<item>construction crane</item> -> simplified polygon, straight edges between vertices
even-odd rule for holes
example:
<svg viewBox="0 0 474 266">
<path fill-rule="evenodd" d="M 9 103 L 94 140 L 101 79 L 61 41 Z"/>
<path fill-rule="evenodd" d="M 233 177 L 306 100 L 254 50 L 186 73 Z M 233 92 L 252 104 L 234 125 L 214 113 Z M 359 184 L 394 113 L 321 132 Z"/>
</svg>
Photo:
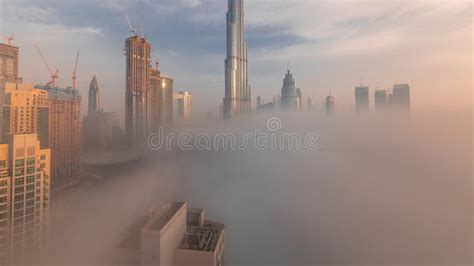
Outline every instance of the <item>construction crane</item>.
<svg viewBox="0 0 474 266">
<path fill-rule="evenodd" d="M 60 70 L 56 68 L 56 70 L 54 73 L 52 70 L 44 56 L 39 48 L 35 43 L 34 46 L 38 52 L 42 60 L 50 73 L 51 77 L 51 81 L 46 84 L 46 86 L 52 86 L 52 87 L 56 86 L 56 81 L 59 77 L 58 73 L 59 71 Z"/>
<path fill-rule="evenodd" d="M 77 70 L 79 59 L 80 52 L 78 49 L 76 56 L 75 64 L 74 67 L 72 75 L 72 88 L 75 89 L 76 89 L 77 85 L 77 74 L 76 76 Z"/>
<path fill-rule="evenodd" d="M 136 35 L 136 31 L 134 27 L 132 25 L 129 18 L 128 14 L 125 11 L 124 15 L 125 13 L 125 17 L 129 27 L 132 34 L 132 35 Z"/>
</svg>

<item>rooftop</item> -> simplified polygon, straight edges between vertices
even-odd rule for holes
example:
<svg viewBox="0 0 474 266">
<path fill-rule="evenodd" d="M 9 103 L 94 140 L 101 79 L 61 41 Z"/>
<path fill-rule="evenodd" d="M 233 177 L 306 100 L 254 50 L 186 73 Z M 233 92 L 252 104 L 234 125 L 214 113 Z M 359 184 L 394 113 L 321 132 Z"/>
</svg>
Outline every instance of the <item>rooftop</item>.
<svg viewBox="0 0 474 266">
<path fill-rule="evenodd" d="M 182 207 L 185 207 L 186 203 L 182 202 L 172 202 L 167 205 L 160 211 L 158 215 L 153 218 L 144 228 L 144 230 L 155 231 L 161 231 L 165 226 L 175 215 Z"/>
<path fill-rule="evenodd" d="M 207 221 L 206 221 L 203 227 L 197 226 L 188 226 L 186 232 L 185 236 L 182 241 L 178 247 L 178 249 L 182 249 L 203 251 L 214 252 L 217 245 L 224 226 L 223 224 Z"/>
</svg>

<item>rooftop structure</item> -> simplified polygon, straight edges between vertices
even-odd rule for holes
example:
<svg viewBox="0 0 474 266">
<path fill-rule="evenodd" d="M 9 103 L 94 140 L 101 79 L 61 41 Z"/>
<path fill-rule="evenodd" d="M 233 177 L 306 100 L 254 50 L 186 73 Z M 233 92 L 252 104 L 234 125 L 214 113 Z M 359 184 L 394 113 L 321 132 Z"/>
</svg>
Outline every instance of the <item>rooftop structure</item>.
<svg viewBox="0 0 474 266">
<path fill-rule="evenodd" d="M 122 261 L 140 261 L 140 265 L 144 266 L 153 265 L 168 266 L 203 265 L 215 266 L 222 265 L 224 249 L 224 235 L 225 229 L 224 225 L 216 222 L 205 220 L 205 213 L 203 209 L 188 208 L 187 203 L 183 202 L 171 202 L 164 207 L 158 212 L 151 212 L 145 217 L 140 219 L 130 228 L 130 232 L 120 244 L 121 251 L 117 255 L 121 257 Z M 132 256 L 140 256 L 139 260 L 132 258 L 123 258 L 123 254 L 129 254 Z"/>
</svg>

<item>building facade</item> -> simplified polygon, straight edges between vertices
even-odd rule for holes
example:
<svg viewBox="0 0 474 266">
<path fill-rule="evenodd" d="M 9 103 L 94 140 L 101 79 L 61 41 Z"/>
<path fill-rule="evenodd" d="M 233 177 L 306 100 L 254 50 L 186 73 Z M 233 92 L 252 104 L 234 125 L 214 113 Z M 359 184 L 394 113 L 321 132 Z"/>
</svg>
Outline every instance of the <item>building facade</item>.
<svg viewBox="0 0 474 266">
<path fill-rule="evenodd" d="M 227 57 L 225 61 L 225 97 L 223 101 L 223 113 L 224 119 L 229 119 L 235 116 L 246 114 L 251 112 L 251 89 L 248 82 L 248 69 L 247 46 L 245 39 L 244 14 L 244 0 L 228 0 L 227 25 Z"/>
<path fill-rule="evenodd" d="M 376 90 L 374 96 L 374 103 L 375 111 L 378 112 L 382 112 L 387 110 L 388 104 L 388 98 L 387 91 L 385 90 Z"/>
<path fill-rule="evenodd" d="M 119 115 L 118 113 L 114 113 L 98 111 L 85 117 L 84 117 L 82 125 L 82 140 L 83 144 L 82 147 L 86 150 L 109 150 L 115 148 L 120 148 L 121 130 L 120 128 Z"/>
<path fill-rule="evenodd" d="M 5 82 L 3 78 L 4 77 L 0 77 L 0 144 L 3 143 L 3 137 L 4 131 L 3 127 L 4 119 L 4 106 L 5 88 Z"/>
<path fill-rule="evenodd" d="M 25 134 L 21 135 L 7 135 L 7 144 L 0 147 L 0 188 L 0 232 L 3 232 L 3 248 L 3 260 L 6 265 L 22 265 L 36 263 L 41 259 L 48 245 L 50 196 L 50 150 L 41 148 L 36 134 Z"/>
<path fill-rule="evenodd" d="M 19 47 L 14 46 L 0 43 L 0 78 L 3 78 L 7 82 L 12 82 L 14 83 L 19 82 L 23 82 L 19 76 Z"/>
<path fill-rule="evenodd" d="M 369 110 L 369 87 L 365 86 L 358 86 L 360 87 L 355 87 L 355 109 L 357 113 L 367 113 Z"/>
<path fill-rule="evenodd" d="M 125 126 L 127 143 L 129 147 L 140 147 L 144 145 L 151 131 L 152 107 L 150 103 L 151 99 L 151 94 L 149 88 L 150 84 L 151 64 L 151 45 L 146 38 L 142 38 L 136 35 L 126 39 L 125 48 L 126 54 L 126 83 L 125 106 Z"/>
<path fill-rule="evenodd" d="M 80 156 L 81 134 L 81 97 L 79 93 L 76 89 L 69 88 L 65 89 L 56 87 L 42 86 L 36 86 L 36 88 L 46 92 L 48 96 L 49 108 L 49 146 L 51 149 L 51 178 L 53 187 L 75 180 L 79 177 L 80 171 Z"/>
<path fill-rule="evenodd" d="M 408 113 L 411 109 L 411 97 L 410 86 L 407 84 L 395 84 L 393 88 L 391 103 L 392 107 L 399 110 L 404 111 L 408 111 Z"/>
<path fill-rule="evenodd" d="M 327 115 L 331 115 L 335 114 L 335 100 L 334 96 L 330 95 L 331 96 L 327 96 L 325 102 L 325 110 Z"/>
<path fill-rule="evenodd" d="M 288 69 L 284 79 L 283 80 L 283 85 L 281 91 L 281 97 L 280 101 L 281 107 L 284 110 L 298 111 L 298 104 L 299 100 L 298 98 L 295 80 L 292 74 L 289 69 Z"/>
<path fill-rule="evenodd" d="M 185 120 L 189 120 L 191 116 L 191 107 L 192 95 L 188 92 L 180 92 L 175 94 L 174 95 L 174 99 L 176 100 L 177 104 L 177 115 L 178 119 Z"/>
<path fill-rule="evenodd" d="M 5 94 L 3 114 L 3 131 L 5 135 L 9 134 L 13 135 L 18 134 L 37 134 L 42 148 L 49 147 L 50 130 L 49 125 L 49 109 L 48 96 L 47 92 L 34 88 L 32 85 L 24 83 L 5 83 Z"/>
<path fill-rule="evenodd" d="M 98 82 L 95 74 L 90 84 L 89 90 L 88 101 L 88 115 L 92 115 L 100 110 L 100 92 Z"/>
<path fill-rule="evenodd" d="M 159 104 L 154 108 L 159 108 L 159 126 L 166 130 L 170 129 L 173 124 L 173 105 L 174 87 L 173 83 L 174 83 L 172 78 L 167 76 L 161 75 L 160 85 L 159 90 Z"/>
</svg>

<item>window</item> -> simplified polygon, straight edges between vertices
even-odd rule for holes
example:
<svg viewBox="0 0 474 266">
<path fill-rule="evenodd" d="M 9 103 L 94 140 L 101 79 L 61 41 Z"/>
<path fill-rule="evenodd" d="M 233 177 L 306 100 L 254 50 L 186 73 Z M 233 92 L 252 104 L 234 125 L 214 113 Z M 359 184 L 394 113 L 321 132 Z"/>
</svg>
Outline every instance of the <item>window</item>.
<svg viewBox="0 0 474 266">
<path fill-rule="evenodd" d="M 26 186 L 26 191 L 33 191 L 35 189 L 35 185 L 34 184 L 30 184 Z"/>
<path fill-rule="evenodd" d="M 23 210 L 18 210 L 20 211 L 15 211 L 14 214 L 14 218 L 18 218 L 23 216 Z"/>
<path fill-rule="evenodd" d="M 35 179 L 35 176 L 33 175 L 28 176 L 26 178 L 26 182 L 27 184 L 34 183 Z"/>
<path fill-rule="evenodd" d="M 34 174 L 35 172 L 35 167 L 34 166 L 30 166 L 28 167 L 27 168 L 27 174 Z"/>
<path fill-rule="evenodd" d="M 7 205 L 0 205 L 0 212 L 5 211 L 7 209 Z"/>
<path fill-rule="evenodd" d="M 26 202 L 26 206 L 29 207 L 30 207 L 35 205 L 35 201 L 33 200 L 29 200 Z"/>
<path fill-rule="evenodd" d="M 0 203 L 5 203 L 7 201 L 7 197 L 0 197 Z"/>
<path fill-rule="evenodd" d="M 0 187 L 7 186 L 8 185 L 8 181 L 4 180 L 5 181 L 0 181 Z"/>
<path fill-rule="evenodd" d="M 15 210 L 22 209 L 23 209 L 23 202 L 18 202 L 20 203 L 16 203 L 14 204 L 14 208 Z"/>
<path fill-rule="evenodd" d="M 27 165 L 34 165 L 35 163 L 35 158 L 33 157 L 29 158 L 27 160 Z"/>
<path fill-rule="evenodd" d="M 24 178 L 16 178 L 15 181 L 15 186 L 19 186 L 24 184 Z"/>
<path fill-rule="evenodd" d="M 20 195 L 15 195 L 14 197 L 14 201 L 16 202 L 23 201 L 24 199 L 24 194 L 18 194 Z"/>
<path fill-rule="evenodd" d="M 26 193 L 26 199 L 29 199 L 34 198 L 34 192 L 30 192 Z"/>
<path fill-rule="evenodd" d="M 19 169 L 15 169 L 15 176 L 20 176 L 24 175 L 24 168 L 17 168 Z"/>
<path fill-rule="evenodd" d="M 5 168 L 7 164 L 6 160 L 0 160 L 0 168 Z"/>
<path fill-rule="evenodd" d="M 15 161 L 15 167 L 23 167 L 25 162 L 25 160 L 23 159 L 18 159 L 16 160 Z"/>
<path fill-rule="evenodd" d="M 19 194 L 24 192 L 24 187 L 22 186 L 20 187 L 16 187 L 14 191 L 15 194 Z"/>
<path fill-rule="evenodd" d="M 6 195 L 8 193 L 8 189 L 7 188 L 3 188 L 1 189 L 0 190 L 0 195 Z"/>
<path fill-rule="evenodd" d="M 1 213 L 0 216 L 0 220 L 2 220 L 6 218 L 7 216 L 7 214 L 5 213 Z"/>
<path fill-rule="evenodd" d="M 45 156 L 44 154 L 40 156 L 41 161 L 42 160 L 46 160 L 46 154 Z"/>
</svg>

